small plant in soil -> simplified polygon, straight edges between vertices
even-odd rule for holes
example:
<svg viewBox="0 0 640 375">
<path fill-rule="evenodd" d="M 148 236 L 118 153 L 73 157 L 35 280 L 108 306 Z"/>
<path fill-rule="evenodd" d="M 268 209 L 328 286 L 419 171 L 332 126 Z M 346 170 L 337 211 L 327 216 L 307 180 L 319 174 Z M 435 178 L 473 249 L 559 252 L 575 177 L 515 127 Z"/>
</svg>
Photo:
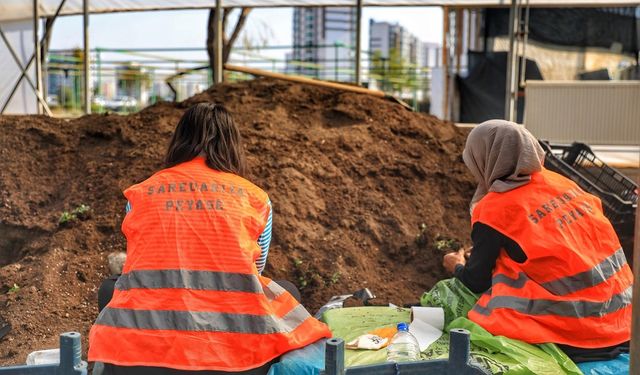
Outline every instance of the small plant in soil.
<svg viewBox="0 0 640 375">
<path fill-rule="evenodd" d="M 61 214 L 58 224 L 61 226 L 67 226 L 76 221 L 77 220 L 77 216 L 71 212 L 65 211 Z"/>
<path fill-rule="evenodd" d="M 416 236 L 415 238 L 415 242 L 418 247 L 423 247 L 428 244 L 427 231 L 427 226 L 425 223 L 421 223 L 419 227 L 419 232 Z"/>
<path fill-rule="evenodd" d="M 13 285 L 8 291 L 9 294 L 17 293 L 20 289 L 20 288 L 15 282 Z"/>
<path fill-rule="evenodd" d="M 455 239 L 448 238 L 444 237 L 438 237 L 435 242 L 434 247 L 438 250 L 442 252 L 446 252 L 455 251 L 459 250 L 462 246 L 460 242 Z"/>
<path fill-rule="evenodd" d="M 78 219 L 83 220 L 85 220 L 89 218 L 91 210 L 90 206 L 83 204 L 82 204 L 76 208 L 71 212 L 76 215 Z"/>
<path fill-rule="evenodd" d="M 90 217 L 91 209 L 89 205 L 82 204 L 71 211 L 64 211 L 61 215 L 58 222 L 59 226 L 69 226 L 73 223 L 79 220 L 86 220 Z"/>
<path fill-rule="evenodd" d="M 304 289 L 308 285 L 308 281 L 305 276 L 301 276 L 298 278 L 300 289 Z"/>
<path fill-rule="evenodd" d="M 341 276 L 340 272 L 336 272 L 334 273 L 333 273 L 330 280 L 331 282 L 331 284 L 335 284 L 339 281 Z"/>
</svg>

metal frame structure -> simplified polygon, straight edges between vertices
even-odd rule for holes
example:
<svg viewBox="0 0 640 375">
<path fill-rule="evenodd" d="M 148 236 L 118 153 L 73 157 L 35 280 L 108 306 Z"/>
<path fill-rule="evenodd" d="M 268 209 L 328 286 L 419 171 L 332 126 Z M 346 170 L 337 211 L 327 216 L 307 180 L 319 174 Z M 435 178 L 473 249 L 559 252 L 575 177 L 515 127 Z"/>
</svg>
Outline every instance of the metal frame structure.
<svg viewBox="0 0 640 375">
<path fill-rule="evenodd" d="M 83 45 L 84 51 L 83 55 L 84 73 L 84 84 L 83 101 L 86 115 L 91 113 L 91 100 L 90 95 L 91 91 L 90 72 L 90 62 L 89 31 L 89 0 L 83 0 Z"/>
<path fill-rule="evenodd" d="M 530 12 L 529 0 L 526 0 L 525 9 L 525 18 L 523 22 L 521 21 L 522 17 L 522 0 L 511 0 L 511 4 L 509 18 L 509 47 L 507 63 L 507 71 L 505 103 L 505 119 L 513 122 L 517 122 L 517 103 L 519 86 L 525 84 L 526 59 L 526 47 L 528 40 L 529 18 L 529 10 Z M 522 37 L 522 42 L 523 50 L 520 59 L 520 73 L 518 76 L 518 53 Z"/>
<path fill-rule="evenodd" d="M 48 38 L 55 22 L 60 15 L 67 0 L 61 0 L 53 17 L 53 21 L 50 27 L 46 29 L 42 38 L 39 37 L 39 25 L 40 21 L 39 4 L 39 0 L 33 0 L 34 45 L 34 51 L 25 67 L 24 67 L 0 26 L 0 35 L 16 63 L 20 69 L 21 73 L 12 90 L 0 109 L 0 115 L 4 113 L 23 80 L 25 80 L 36 96 L 38 101 L 38 114 L 44 113 L 49 116 L 53 115 L 43 95 L 42 84 L 41 44 Z M 89 83 L 90 79 L 89 54 L 88 15 L 88 0 L 83 0 L 84 6 L 84 15 L 83 19 L 84 27 L 84 60 L 85 68 L 84 72 L 85 86 L 84 100 L 85 106 L 85 113 L 90 113 L 90 100 Z M 27 73 L 35 61 L 35 67 L 36 83 L 34 83 Z"/>
<path fill-rule="evenodd" d="M 0 109 L 0 115 L 4 112 L 24 78 L 38 98 L 38 114 L 43 110 L 48 115 L 52 115 L 42 93 L 42 70 L 40 52 L 40 46 L 50 33 L 52 28 L 47 29 L 43 38 L 38 39 L 39 23 L 39 0 L 33 0 L 34 36 L 34 53 L 26 67 L 22 66 L 15 52 L 0 28 L 0 34 L 22 72 L 11 93 Z M 531 0 L 526 0 L 527 15 L 523 26 L 520 21 L 521 0 L 511 0 L 509 35 L 510 42 L 505 101 L 505 119 L 513 121 L 516 117 L 515 109 L 517 97 L 518 83 L 523 83 L 523 77 L 516 74 L 518 41 L 521 35 L 525 35 L 524 46 L 526 50 L 526 38 L 528 26 L 528 11 Z M 453 1 L 436 0 L 427 2 L 404 0 L 392 5 L 413 6 L 442 6 L 444 10 L 444 26 L 442 59 L 445 77 L 444 98 L 444 119 L 450 119 L 450 68 L 451 58 L 446 37 L 450 34 L 449 25 L 449 9 L 457 10 L 497 5 L 487 1 L 474 0 L 460 1 Z M 90 114 L 91 108 L 89 26 L 90 0 L 82 0 L 84 47 L 84 85 L 83 100 L 85 113 Z M 383 1 L 367 0 L 344 0 L 335 2 L 344 7 L 346 1 L 357 8 L 356 23 L 356 37 L 355 74 L 356 84 L 361 85 L 361 27 L 363 6 L 391 6 Z M 222 58 L 223 54 L 221 10 L 225 7 L 222 0 L 215 0 L 216 16 L 215 20 L 216 32 L 215 63 L 213 77 L 214 84 L 223 82 L 223 73 Z M 288 5 L 303 6 L 313 6 L 315 1 L 304 1 L 302 5 L 292 1 L 284 0 L 256 5 L 262 7 L 280 7 Z M 568 3 L 564 6 L 593 5 L 598 2 L 594 0 L 580 0 Z M 32 81 L 26 74 L 35 59 L 36 83 Z M 557 2 L 532 0 L 534 6 L 558 6 Z M 607 1 L 602 5 L 617 6 L 630 5 L 623 0 L 616 2 Z M 66 0 L 62 0 L 53 17 L 53 23 L 61 13 Z M 228 6 L 239 6 L 242 1 L 227 0 Z M 457 26 L 454 32 L 459 40 L 461 28 Z M 185 6 L 179 9 L 194 9 L 202 7 Z M 456 56 L 459 51 L 459 41 L 456 41 Z M 321 2 L 322 7 L 332 5 L 327 2 Z M 459 70 L 459 56 L 455 63 Z M 456 25 L 459 21 L 462 17 L 456 17 Z M 151 8 L 147 11 L 159 10 Z"/>
<path fill-rule="evenodd" d="M 344 341 L 340 339 L 329 339 L 326 344 L 325 361 L 325 370 L 320 374 L 329 375 L 367 375 L 426 374 L 424 373 L 455 375 L 479 375 L 488 374 L 486 370 L 470 362 L 470 332 L 464 329 L 451 329 L 450 334 L 449 358 L 423 361 L 379 364 L 346 368 L 344 362 L 345 354 Z"/>
<path fill-rule="evenodd" d="M 39 25 L 39 13 L 38 0 L 33 0 L 34 44 L 34 52 L 30 58 L 26 66 L 23 66 L 18 56 L 1 27 L 0 28 L 0 36 L 21 71 L 21 74 L 5 102 L 0 109 L 0 114 L 4 113 L 15 93 L 24 79 L 36 95 L 38 102 L 38 112 L 40 115 L 42 109 L 47 115 L 51 116 L 51 112 L 43 96 L 42 89 L 42 77 L 40 51 L 41 40 L 38 35 Z M 36 63 L 36 83 L 34 83 L 27 73 L 35 59 Z M 61 0 L 61 3 L 56 12 L 54 19 L 58 16 L 66 0 Z M 52 28 L 46 29 L 42 42 L 46 39 Z"/>
<path fill-rule="evenodd" d="M 634 281 L 632 303 L 632 328 L 630 344 L 630 374 L 636 374 L 640 373 L 640 280 L 640 204 L 638 204 L 636 211 L 634 245 L 633 260 L 635 265 L 634 269 Z M 636 181 L 640 184 L 640 178 Z"/>
</svg>

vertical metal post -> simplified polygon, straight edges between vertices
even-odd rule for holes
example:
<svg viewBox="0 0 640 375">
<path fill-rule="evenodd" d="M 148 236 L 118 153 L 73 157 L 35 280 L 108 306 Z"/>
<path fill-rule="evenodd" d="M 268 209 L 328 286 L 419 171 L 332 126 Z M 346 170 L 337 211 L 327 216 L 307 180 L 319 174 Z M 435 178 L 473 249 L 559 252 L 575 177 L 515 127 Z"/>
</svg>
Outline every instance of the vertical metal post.
<svg viewBox="0 0 640 375">
<path fill-rule="evenodd" d="M 83 58 L 84 72 L 84 82 L 83 103 L 85 114 L 91 114 L 91 97 L 90 78 L 91 80 L 90 71 L 90 57 L 89 34 L 89 0 L 83 0 L 83 26 L 84 48 Z"/>
<path fill-rule="evenodd" d="M 341 339 L 332 338 L 332 339 L 327 340 L 326 344 L 325 361 L 325 375 L 345 375 L 344 358 L 344 341 Z"/>
<path fill-rule="evenodd" d="M 462 329 L 451 329 L 450 332 L 449 359 L 449 363 L 448 365 L 449 369 L 448 374 L 457 374 L 466 373 L 467 365 L 469 361 L 470 339 L 469 335 L 470 335 L 469 331 Z"/>
<path fill-rule="evenodd" d="M 102 95 L 101 89 L 102 83 L 102 73 L 101 56 L 101 52 L 99 48 L 96 48 L 96 57 L 97 77 L 97 95 Z"/>
<path fill-rule="evenodd" d="M 443 74 L 445 82 L 443 100 L 443 119 L 446 120 L 449 118 L 449 61 L 449 53 L 448 38 L 450 29 L 449 20 L 449 7 L 444 5 L 443 10 L 444 17 L 443 20 L 443 33 L 442 56 L 442 64 Z"/>
<path fill-rule="evenodd" d="M 455 52 L 456 74 L 460 74 L 461 66 L 461 57 L 463 46 L 463 26 L 464 26 L 462 9 L 459 8 L 455 10 L 455 21 L 456 23 L 455 28 L 456 32 L 455 39 Z"/>
<path fill-rule="evenodd" d="M 42 80 L 41 49 L 41 45 L 39 35 L 40 14 L 39 13 L 39 0 L 33 0 L 33 21 L 34 45 L 35 67 L 35 83 L 37 94 L 35 95 L 42 97 Z M 42 105 L 38 100 L 37 105 L 37 113 L 40 114 L 44 111 Z"/>
<path fill-rule="evenodd" d="M 216 0 L 216 8 L 214 21 L 215 25 L 215 46 L 214 54 L 215 58 L 214 71 L 214 84 L 222 83 L 223 79 L 223 37 L 222 33 L 224 32 L 222 22 L 222 0 Z"/>
<path fill-rule="evenodd" d="M 356 21 L 356 36 L 355 67 L 355 77 L 356 85 L 361 85 L 361 42 L 362 24 L 362 0 L 357 0 Z"/>
<path fill-rule="evenodd" d="M 60 335 L 60 358 L 59 373 L 64 374 L 76 374 L 79 367 L 86 369 L 86 364 L 83 364 L 81 358 L 82 350 L 81 345 L 80 334 L 76 332 L 68 332 Z"/>
<path fill-rule="evenodd" d="M 632 327 L 630 345 L 630 363 L 629 374 L 636 374 L 640 373 L 640 205 L 637 206 L 636 213 L 634 244 L 633 259 L 633 265 L 634 277 L 632 307 Z M 638 181 L 640 184 L 640 177 Z"/>
<path fill-rule="evenodd" d="M 509 16 L 509 46 L 506 77 L 505 98 L 505 119 L 509 121 L 515 121 L 515 106 L 516 92 L 514 92 L 513 85 L 516 79 L 517 63 L 516 38 L 516 34 L 519 22 L 518 11 L 518 0 L 511 0 L 511 6 Z"/>
<path fill-rule="evenodd" d="M 338 57 L 339 49 L 339 44 L 340 43 L 336 42 L 334 44 L 334 79 L 337 83 L 339 78 L 338 75 L 339 61 Z"/>
<path fill-rule="evenodd" d="M 472 49 L 472 35 L 473 33 L 474 38 L 478 35 L 474 32 L 476 30 L 472 31 L 472 19 L 475 12 L 476 11 L 471 9 L 467 9 L 465 10 L 467 17 L 467 32 L 466 47 L 467 51 L 473 50 Z"/>
<path fill-rule="evenodd" d="M 521 61 L 520 68 L 520 74 L 519 85 L 524 87 L 526 79 L 526 49 L 528 41 L 529 27 L 529 21 L 530 11 L 529 0 L 526 0 L 525 11 L 525 16 L 524 23 L 522 28 L 523 44 Z"/>
</svg>

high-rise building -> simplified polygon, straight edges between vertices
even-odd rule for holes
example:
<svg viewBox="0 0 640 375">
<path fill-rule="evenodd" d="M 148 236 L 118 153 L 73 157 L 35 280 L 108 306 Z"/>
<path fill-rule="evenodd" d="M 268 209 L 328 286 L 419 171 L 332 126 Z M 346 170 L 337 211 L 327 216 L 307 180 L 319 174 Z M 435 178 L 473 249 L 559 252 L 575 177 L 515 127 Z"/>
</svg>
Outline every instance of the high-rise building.
<svg viewBox="0 0 640 375">
<path fill-rule="evenodd" d="M 432 68 L 440 66 L 442 57 L 441 58 L 442 49 L 441 45 L 436 43 L 424 42 L 421 46 L 422 53 L 420 66 Z"/>
<path fill-rule="evenodd" d="M 416 66 L 422 66 L 423 58 L 424 53 L 422 43 L 404 27 L 397 24 L 393 24 L 386 22 L 377 22 L 371 18 L 369 33 L 369 50 L 372 55 L 376 54 L 383 59 L 389 59 L 392 54 L 396 53 L 398 58 L 408 64 Z"/>
<path fill-rule="evenodd" d="M 350 81 L 354 80 L 355 56 L 353 49 L 355 45 L 356 11 L 355 7 L 301 7 L 294 9 L 293 30 L 293 42 L 294 46 L 292 59 L 288 62 L 293 66 L 293 72 L 329 80 Z"/>
</svg>

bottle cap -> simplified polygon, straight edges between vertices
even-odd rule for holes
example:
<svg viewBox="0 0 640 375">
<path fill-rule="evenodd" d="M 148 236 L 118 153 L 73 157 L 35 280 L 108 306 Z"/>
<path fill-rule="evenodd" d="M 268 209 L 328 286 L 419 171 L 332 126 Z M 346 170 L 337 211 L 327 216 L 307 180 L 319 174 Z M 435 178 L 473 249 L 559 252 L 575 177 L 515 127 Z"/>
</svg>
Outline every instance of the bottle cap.
<svg viewBox="0 0 640 375">
<path fill-rule="evenodd" d="M 397 326 L 397 330 L 400 331 L 408 331 L 408 327 L 409 328 L 407 324 L 403 322 L 404 323 L 398 323 Z"/>
</svg>

